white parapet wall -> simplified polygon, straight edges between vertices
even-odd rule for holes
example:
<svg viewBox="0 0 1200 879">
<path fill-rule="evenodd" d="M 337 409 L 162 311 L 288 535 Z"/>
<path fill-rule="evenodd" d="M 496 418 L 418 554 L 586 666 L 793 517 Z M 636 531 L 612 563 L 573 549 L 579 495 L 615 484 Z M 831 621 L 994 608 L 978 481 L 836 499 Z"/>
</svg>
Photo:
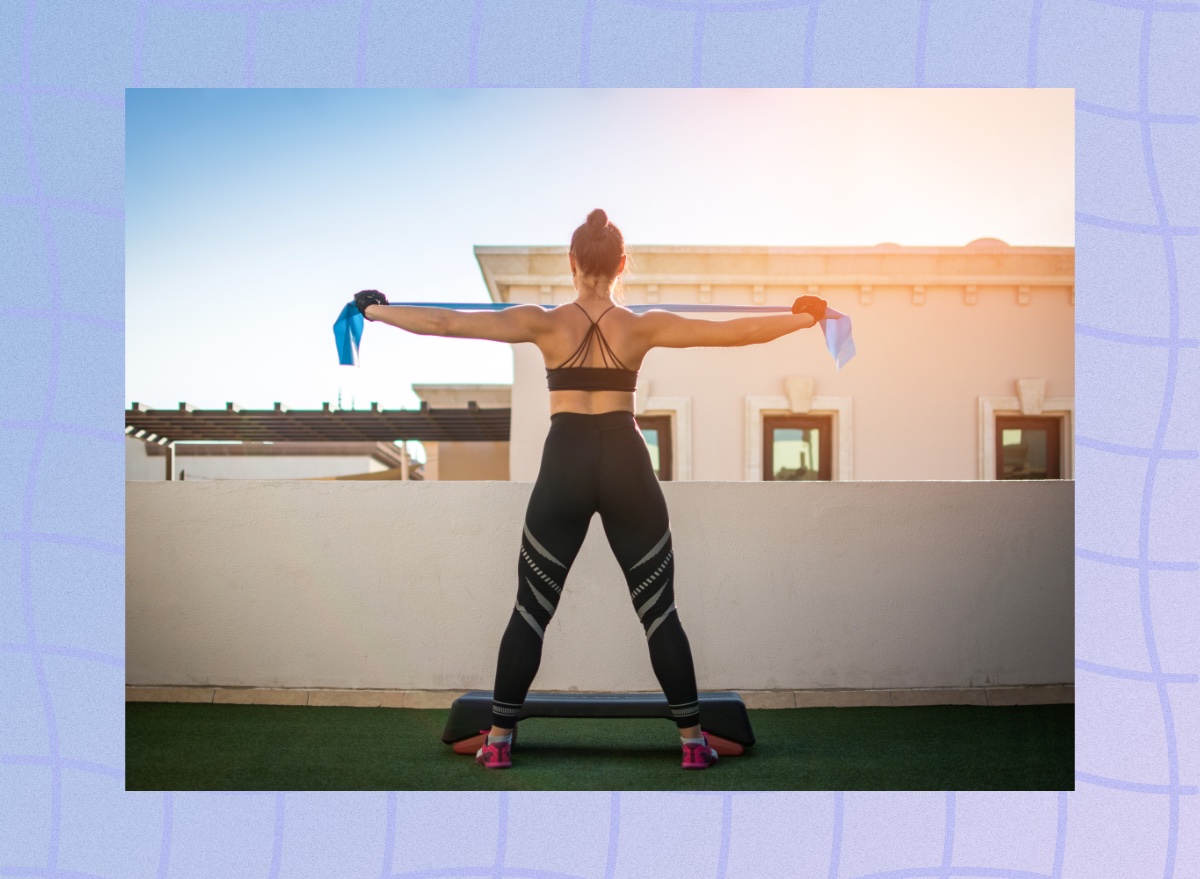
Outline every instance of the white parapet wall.
<svg viewBox="0 0 1200 879">
<path fill-rule="evenodd" d="M 878 689 L 1055 684 L 1073 681 L 1073 482 L 668 483 L 663 486 L 672 518 L 678 611 L 691 643 L 700 689 Z M 532 487 L 529 483 L 332 483 L 242 481 L 210 483 L 127 482 L 127 684 L 449 690 L 492 687 L 499 641 L 513 608 L 523 513 Z M 643 633 L 597 517 L 572 571 L 548 634 L 535 690 L 656 690 Z"/>
</svg>

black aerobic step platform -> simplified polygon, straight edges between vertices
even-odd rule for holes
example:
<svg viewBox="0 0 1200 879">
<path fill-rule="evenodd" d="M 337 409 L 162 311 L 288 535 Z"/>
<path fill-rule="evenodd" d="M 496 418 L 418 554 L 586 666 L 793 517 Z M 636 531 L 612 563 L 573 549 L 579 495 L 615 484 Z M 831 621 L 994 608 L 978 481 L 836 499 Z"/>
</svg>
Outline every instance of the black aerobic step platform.
<svg viewBox="0 0 1200 879">
<path fill-rule="evenodd" d="M 529 692 L 517 721 L 533 718 L 655 718 L 672 719 L 665 695 L 656 693 Z M 735 691 L 719 691 L 698 693 L 703 730 L 744 746 L 752 746 L 755 740 L 744 703 Z M 458 697 L 453 703 L 441 738 L 444 743 L 453 744 L 479 734 L 480 730 L 491 728 L 492 691 L 475 690 Z"/>
</svg>

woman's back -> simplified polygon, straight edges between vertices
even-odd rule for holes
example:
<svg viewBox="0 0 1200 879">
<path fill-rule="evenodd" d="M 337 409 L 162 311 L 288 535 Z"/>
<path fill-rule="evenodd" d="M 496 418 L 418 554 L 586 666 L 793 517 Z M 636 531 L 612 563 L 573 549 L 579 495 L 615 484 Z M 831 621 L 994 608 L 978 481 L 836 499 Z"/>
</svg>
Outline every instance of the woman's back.
<svg viewBox="0 0 1200 879">
<path fill-rule="evenodd" d="M 563 377 L 575 368 L 593 373 L 588 378 L 603 379 L 605 375 L 591 371 L 602 369 L 637 372 L 648 348 L 635 331 L 638 316 L 606 299 L 591 298 L 559 306 L 548 313 L 553 329 L 537 341 L 548 372 Z M 591 414 L 618 410 L 634 412 L 634 395 L 633 391 L 583 388 L 551 389 L 551 414 L 564 411 Z M 620 384 L 623 376 L 612 375 L 613 384 Z"/>
<path fill-rule="evenodd" d="M 569 365 L 588 367 L 614 367 L 613 354 L 622 367 L 637 371 L 648 348 L 636 338 L 633 327 L 639 316 L 608 300 L 576 301 L 555 307 L 547 313 L 553 321 L 553 331 L 537 342 L 548 369 L 557 369 L 567 364 L 585 341 L 591 326 L 596 325 L 596 335 L 581 356 Z M 602 349 L 605 343 L 608 347 L 609 354 Z"/>
</svg>

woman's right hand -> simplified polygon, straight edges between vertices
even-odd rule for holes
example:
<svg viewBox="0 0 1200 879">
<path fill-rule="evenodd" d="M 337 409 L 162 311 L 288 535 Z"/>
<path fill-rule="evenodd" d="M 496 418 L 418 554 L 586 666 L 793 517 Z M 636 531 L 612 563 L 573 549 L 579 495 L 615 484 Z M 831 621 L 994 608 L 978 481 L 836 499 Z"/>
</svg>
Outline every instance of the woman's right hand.
<svg viewBox="0 0 1200 879">
<path fill-rule="evenodd" d="M 366 309 L 371 305 L 389 305 L 386 296 L 377 290 L 363 290 L 356 294 L 354 298 L 355 304 L 362 315 L 366 318 Z"/>
<path fill-rule="evenodd" d="M 817 323 L 825 318 L 827 302 L 820 297 L 812 295 L 804 295 L 796 299 L 793 304 L 792 309 L 793 314 L 808 314 L 812 316 Z"/>
</svg>

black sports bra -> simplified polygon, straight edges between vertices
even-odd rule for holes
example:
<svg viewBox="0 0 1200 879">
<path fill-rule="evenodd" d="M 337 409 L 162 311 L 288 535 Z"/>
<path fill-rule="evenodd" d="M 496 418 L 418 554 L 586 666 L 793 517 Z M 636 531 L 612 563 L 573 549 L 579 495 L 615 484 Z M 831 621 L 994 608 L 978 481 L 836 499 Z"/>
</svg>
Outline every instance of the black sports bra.
<svg viewBox="0 0 1200 879">
<path fill-rule="evenodd" d="M 547 382 L 549 390 L 607 390 L 632 392 L 636 390 L 638 371 L 625 368 L 608 344 L 598 326 L 599 321 L 614 305 L 594 321 L 588 316 L 591 325 L 576 351 L 563 365 L 557 368 L 547 368 Z M 586 360 L 594 337 L 598 339 L 601 357 L 606 365 L 610 359 L 617 367 L 588 367 L 573 365 Z M 577 307 L 587 316 L 587 312 L 576 302 Z"/>
</svg>

